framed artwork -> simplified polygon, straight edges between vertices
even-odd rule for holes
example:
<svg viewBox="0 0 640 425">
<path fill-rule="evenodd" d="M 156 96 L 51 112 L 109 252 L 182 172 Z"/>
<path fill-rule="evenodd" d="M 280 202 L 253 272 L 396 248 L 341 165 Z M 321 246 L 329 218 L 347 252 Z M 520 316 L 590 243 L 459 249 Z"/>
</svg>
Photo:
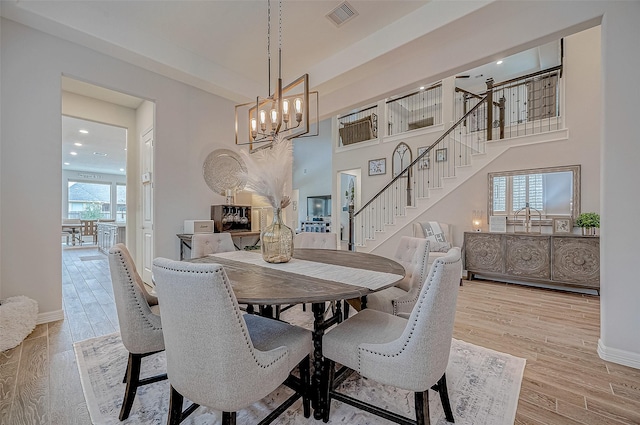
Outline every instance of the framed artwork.
<svg viewBox="0 0 640 425">
<path fill-rule="evenodd" d="M 567 234 L 572 232 L 572 219 L 567 217 L 568 218 L 553 218 L 553 234 Z"/>
<path fill-rule="evenodd" d="M 430 167 L 430 156 L 428 153 L 426 156 L 422 158 L 418 164 L 418 169 L 421 170 L 429 169 Z M 425 147 L 419 147 L 417 151 L 417 155 L 419 156 L 429 148 Z"/>
<path fill-rule="evenodd" d="M 489 231 L 492 232 L 501 233 L 505 233 L 507 229 L 507 227 L 506 223 L 507 217 L 505 216 L 490 216 L 489 219 Z"/>
<path fill-rule="evenodd" d="M 442 149 L 437 149 L 435 152 L 435 161 L 438 162 L 442 162 L 447 160 L 447 148 L 440 148 Z"/>
<path fill-rule="evenodd" d="M 386 174 L 386 158 L 383 158 L 379 159 L 369 160 L 368 165 L 369 163 L 369 170 L 368 174 L 369 176 L 380 175 Z"/>
</svg>

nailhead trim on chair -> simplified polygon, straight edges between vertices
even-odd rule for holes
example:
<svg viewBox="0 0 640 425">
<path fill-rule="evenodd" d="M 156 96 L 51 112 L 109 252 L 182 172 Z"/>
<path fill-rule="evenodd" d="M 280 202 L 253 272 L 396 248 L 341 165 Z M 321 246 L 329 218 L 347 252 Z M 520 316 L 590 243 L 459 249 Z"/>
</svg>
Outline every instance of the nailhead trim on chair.
<svg viewBox="0 0 640 425">
<path fill-rule="evenodd" d="M 162 330 L 162 327 L 155 327 L 154 324 L 149 321 L 147 315 L 143 311 L 142 306 L 139 301 L 138 297 L 135 296 L 136 292 L 133 285 L 137 285 L 137 283 L 131 274 L 129 268 L 125 267 L 125 261 L 123 256 L 122 251 L 118 250 L 115 254 L 119 257 L 119 267 L 122 267 L 127 275 L 129 284 L 127 288 L 126 288 L 130 295 L 134 295 L 131 297 L 136 300 L 137 309 L 145 323 L 153 330 Z M 114 255 L 112 252 L 110 255 Z"/>
<path fill-rule="evenodd" d="M 387 354 L 374 351 L 367 349 L 359 348 L 358 361 L 358 372 L 362 371 L 361 370 L 361 353 L 365 352 L 385 357 L 396 357 L 400 355 L 405 349 L 410 341 L 414 331 L 417 324 L 417 318 L 420 314 L 423 306 L 425 297 L 428 292 L 432 282 L 432 280 L 429 280 L 429 283 L 423 297 L 419 301 L 416 305 L 418 311 L 412 324 L 407 340 L 403 344 L 402 348 L 397 353 L 391 354 Z M 434 263 L 432 267 L 436 268 L 436 272 L 432 274 L 434 277 L 437 273 L 437 268 L 441 267 L 445 264 L 453 264 L 452 262 L 446 263 L 443 260 L 439 258 Z M 456 262 L 461 260 L 459 258 Z"/>
<path fill-rule="evenodd" d="M 265 365 L 259 361 L 255 355 L 255 348 L 252 343 L 250 337 L 246 331 L 246 326 L 242 326 L 243 319 L 241 314 L 238 313 L 240 309 L 235 309 L 236 318 L 243 331 L 243 335 L 246 343 L 250 350 L 252 357 L 258 366 L 264 369 L 266 369 L 278 362 L 289 354 L 288 349 L 284 351 L 282 355 L 276 358 L 271 362 Z M 204 271 L 198 270 L 188 270 L 164 267 L 165 266 L 155 266 L 160 267 L 166 270 L 182 273 L 193 273 L 193 272 L 205 274 L 213 273 L 216 274 L 223 274 L 224 269 L 222 265 L 217 265 L 218 267 L 212 271 L 208 270 Z M 230 286 L 231 286 L 225 273 L 223 277 L 226 283 L 225 288 L 228 296 L 230 300 L 233 300 L 232 294 L 229 290 Z"/>
<path fill-rule="evenodd" d="M 420 287 L 417 291 L 415 298 L 408 300 L 398 302 L 394 300 L 392 301 L 393 309 L 393 314 L 397 316 L 398 310 L 398 305 L 405 304 L 415 304 L 419 297 L 423 284 L 424 283 L 420 283 Z M 429 240 L 426 243 L 425 251 L 422 259 L 424 263 L 428 260 L 429 250 Z M 424 273 L 425 269 L 423 266 L 420 271 L 420 277 L 419 282 L 423 282 Z"/>
</svg>

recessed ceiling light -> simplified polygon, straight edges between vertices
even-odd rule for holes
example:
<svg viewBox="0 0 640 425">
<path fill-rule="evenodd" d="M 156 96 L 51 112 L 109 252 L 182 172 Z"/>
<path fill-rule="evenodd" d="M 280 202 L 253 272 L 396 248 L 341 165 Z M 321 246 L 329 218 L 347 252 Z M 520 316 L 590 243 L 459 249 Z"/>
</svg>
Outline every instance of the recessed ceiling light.
<svg viewBox="0 0 640 425">
<path fill-rule="evenodd" d="M 504 61 L 500 60 L 495 63 L 498 65 L 499 65 L 503 63 L 503 62 Z"/>
<path fill-rule="evenodd" d="M 75 142 L 74 145 L 79 147 L 83 145 L 83 144 L 79 142 Z"/>
<path fill-rule="evenodd" d="M 68 166 L 69 165 L 71 164 L 68 162 L 64 162 L 63 164 Z"/>
<path fill-rule="evenodd" d="M 99 156 L 106 157 L 107 155 L 106 153 L 98 152 L 93 152 L 93 154 Z"/>
<path fill-rule="evenodd" d="M 72 151 L 71 153 L 70 151 L 70 155 L 74 155 L 73 156 L 77 155 L 77 152 Z"/>
<path fill-rule="evenodd" d="M 124 168 L 120 168 L 120 171 L 123 172 L 126 170 Z"/>
<path fill-rule="evenodd" d="M 425 86 L 422 86 L 418 89 L 423 90 L 425 89 Z"/>
<path fill-rule="evenodd" d="M 88 130 L 82 129 L 78 131 L 83 134 L 87 134 L 90 132 L 86 131 Z"/>
</svg>

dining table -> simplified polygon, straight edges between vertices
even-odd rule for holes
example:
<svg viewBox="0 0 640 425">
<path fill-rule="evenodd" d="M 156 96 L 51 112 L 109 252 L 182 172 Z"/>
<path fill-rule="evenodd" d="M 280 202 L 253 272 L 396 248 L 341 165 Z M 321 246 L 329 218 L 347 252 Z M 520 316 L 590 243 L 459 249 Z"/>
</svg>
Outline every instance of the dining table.
<svg viewBox="0 0 640 425">
<path fill-rule="evenodd" d="M 72 245 L 76 246 L 76 239 L 80 245 L 82 242 L 80 228 L 81 230 L 82 225 L 79 221 L 78 223 L 62 223 L 61 225 L 63 234 L 65 231 L 71 235 Z M 68 244 L 68 237 L 67 242 Z"/>
<path fill-rule="evenodd" d="M 339 302 L 334 303 L 336 307 L 330 317 L 325 318 L 327 303 L 356 298 L 366 301 L 366 296 L 397 284 L 405 277 L 406 272 L 403 266 L 396 261 L 374 254 L 342 250 L 312 249 L 295 249 L 290 262 L 275 264 L 264 262 L 260 252 L 252 251 L 237 251 L 214 254 L 188 261 L 199 263 L 217 263 L 223 265 L 239 303 L 249 305 L 248 311 L 253 311 L 253 306 L 259 306 L 259 313 L 272 315 L 272 306 L 279 306 L 303 303 L 309 303 L 314 317 L 312 334 L 313 346 L 312 405 L 314 409 L 314 418 L 320 420 L 325 417 L 328 381 L 327 364 L 324 360 L 322 352 L 322 338 L 327 329 L 343 320 L 342 310 Z"/>
</svg>

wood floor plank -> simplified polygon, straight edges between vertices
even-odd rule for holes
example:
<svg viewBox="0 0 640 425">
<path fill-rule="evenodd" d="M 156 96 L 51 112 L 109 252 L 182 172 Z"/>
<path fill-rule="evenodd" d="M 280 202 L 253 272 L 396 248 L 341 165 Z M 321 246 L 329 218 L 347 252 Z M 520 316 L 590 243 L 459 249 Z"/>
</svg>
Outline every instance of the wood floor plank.
<svg viewBox="0 0 640 425">
<path fill-rule="evenodd" d="M 577 406 L 559 399 L 557 405 L 557 410 L 560 415 L 567 417 L 579 422 L 588 424 L 609 425 L 631 424 L 632 423 L 625 420 L 623 422 L 602 415 L 596 412 L 589 411 L 584 409 L 584 406 Z"/>
<path fill-rule="evenodd" d="M 19 361 L 4 364 L 0 364 L 0 424 L 11 424 L 10 420 L 11 408 L 15 394 Z M 19 350 L 23 347 L 19 346 Z"/>
<path fill-rule="evenodd" d="M 57 424 L 77 425 L 90 423 L 89 416 L 84 397 L 80 380 L 74 351 L 71 350 L 58 353 L 52 356 L 50 364 L 51 370 L 50 385 L 51 383 L 51 424 Z"/>
<path fill-rule="evenodd" d="M 16 390 L 11 409 L 11 425 L 40 425 L 49 424 L 50 413 L 49 396 L 49 371 L 47 337 L 42 335 L 41 337 L 25 340 L 22 344 L 22 352 L 17 377 Z"/>
</svg>

